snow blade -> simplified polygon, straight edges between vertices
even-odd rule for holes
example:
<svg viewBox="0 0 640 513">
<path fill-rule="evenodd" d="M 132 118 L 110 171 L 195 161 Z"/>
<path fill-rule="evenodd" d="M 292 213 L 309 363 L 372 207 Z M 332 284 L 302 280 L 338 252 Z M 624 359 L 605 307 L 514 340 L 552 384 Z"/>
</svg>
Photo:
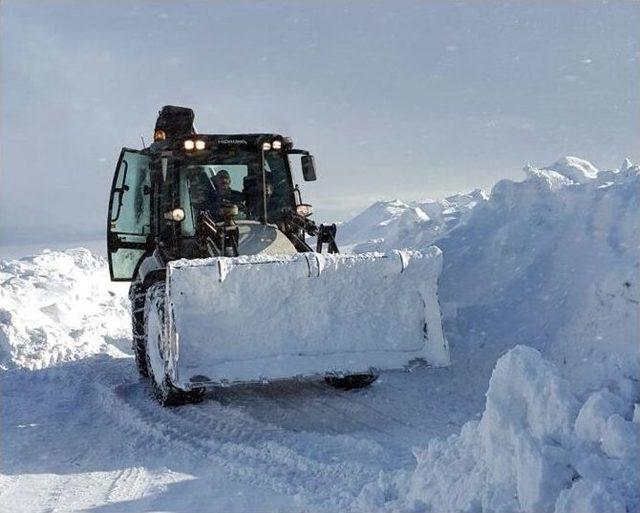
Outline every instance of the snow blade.
<svg viewBox="0 0 640 513">
<path fill-rule="evenodd" d="M 306 253 L 278 256 L 261 255 L 174 261 L 169 264 L 167 273 L 168 319 L 164 356 L 169 375 L 174 384 L 184 389 L 200 386 L 252 382 L 330 374 L 342 375 L 405 367 L 414 360 L 423 360 L 434 366 L 449 365 L 448 345 L 443 335 L 436 287 L 441 267 L 441 251 L 433 246 L 423 252 L 411 251 L 349 255 Z"/>
</svg>

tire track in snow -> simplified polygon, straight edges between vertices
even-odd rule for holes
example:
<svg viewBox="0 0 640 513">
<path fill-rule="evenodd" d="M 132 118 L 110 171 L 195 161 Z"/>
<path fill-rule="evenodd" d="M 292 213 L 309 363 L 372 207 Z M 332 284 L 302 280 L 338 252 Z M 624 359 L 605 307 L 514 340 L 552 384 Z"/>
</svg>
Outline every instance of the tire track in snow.
<svg viewBox="0 0 640 513">
<path fill-rule="evenodd" d="M 220 424 L 226 424 L 227 431 L 235 433 L 230 441 L 239 441 L 245 445 L 244 434 L 239 439 L 236 432 L 239 425 L 252 428 L 244 432 L 258 434 L 258 438 L 252 437 L 250 442 L 256 442 L 262 446 L 268 443 L 287 447 L 298 454 L 314 461 L 333 464 L 339 459 L 360 463 L 372 473 L 383 469 L 377 464 L 387 456 L 380 444 L 368 438 L 338 431 L 333 425 L 330 434 L 315 428 L 320 420 L 332 419 L 330 425 L 336 423 L 336 417 L 330 409 L 318 407 L 316 400 L 310 401 L 306 398 L 311 390 L 306 387 L 301 392 L 290 395 L 286 391 L 300 392 L 300 384 L 294 384 L 283 390 L 267 387 L 244 391 L 239 394 L 232 394 L 227 407 L 216 401 L 206 401 L 200 405 L 187 408 L 184 412 L 180 412 L 181 417 L 206 426 L 217 434 L 226 430 L 224 425 L 220 430 Z M 311 423 L 312 429 L 300 428 L 301 418 Z M 351 425 L 346 414 L 338 422 Z"/>
<path fill-rule="evenodd" d="M 53 506 L 47 510 L 51 513 L 56 513 L 64 510 L 60 508 L 65 508 L 64 493 L 67 486 L 71 479 L 69 476 L 64 476 L 63 478 L 58 480 L 52 489 L 48 493 L 49 498 L 48 502 L 53 504 Z"/>
<path fill-rule="evenodd" d="M 140 483 L 144 476 L 145 472 L 143 468 L 137 467 L 132 467 L 120 471 L 111 485 L 106 496 L 106 502 L 120 502 L 126 500 L 134 500 L 143 496 L 144 492 L 140 493 Z"/>
<path fill-rule="evenodd" d="M 347 397 L 341 392 L 321 383 L 312 381 L 305 381 L 303 385 L 313 389 L 316 395 L 310 399 L 306 397 L 302 398 L 298 397 L 294 399 L 283 399 L 274 388 L 262 391 L 264 397 L 280 406 L 284 405 L 304 416 L 313 415 L 314 419 L 325 417 L 340 421 L 340 425 L 349 427 L 348 431 L 355 432 L 376 432 L 386 438 L 394 435 L 362 419 L 376 410 L 354 400 L 355 393 Z M 329 426 L 330 431 L 337 436 L 345 437 L 345 429 L 339 430 L 334 427 Z M 331 398 L 338 398 L 342 404 L 346 404 L 346 408 L 342 408 L 337 404 L 332 404 Z M 358 409 L 367 415 L 354 415 L 356 409 Z M 352 408 L 357 404 L 361 404 L 361 408 Z M 378 443 L 373 440 L 368 440 L 372 443 Z M 304 409 L 301 405 L 309 407 Z M 291 389 L 288 385 L 285 389 Z"/>
<path fill-rule="evenodd" d="M 412 424 L 398 419 L 388 414 L 382 410 L 369 404 L 364 401 L 354 392 L 347 396 L 346 393 L 338 390 L 330 390 L 327 395 L 330 395 L 330 397 L 339 399 L 342 403 L 348 403 L 350 410 L 359 409 L 373 415 L 402 427 L 402 428 L 411 430 L 420 433 L 418 426 Z M 371 425 L 365 422 L 361 421 L 366 426 L 372 430 L 393 438 L 395 436 L 381 429 Z M 322 385 L 314 385 L 319 387 Z"/>
<path fill-rule="evenodd" d="M 223 467 L 232 476 L 240 478 L 250 483 L 290 495 L 300 494 L 311 501 L 326 500 L 345 509 L 367 482 L 374 481 L 378 473 L 355 463 L 345 462 L 330 464 L 316 461 L 302 455 L 279 441 L 264 439 L 264 424 L 243 422 L 234 430 L 225 429 L 224 422 L 219 427 L 214 420 L 207 420 L 210 431 L 195 422 L 193 417 L 203 419 L 202 411 L 181 416 L 182 409 L 173 410 L 160 408 L 145 392 L 142 398 L 133 393 L 131 385 L 106 386 L 98 380 L 95 384 L 99 399 L 110 416 L 141 438 L 147 436 L 161 444 L 165 452 L 169 446 L 185 451 L 196 457 Z M 247 440 L 257 441 L 256 446 L 248 445 Z M 221 416 L 227 413 L 225 408 L 221 408 Z M 132 402 L 131 398 L 139 400 Z"/>
<path fill-rule="evenodd" d="M 290 399 L 284 399 L 273 390 L 264 390 L 264 397 L 273 404 L 277 406 L 284 407 L 294 412 L 298 421 L 303 418 L 309 418 L 311 410 L 315 422 L 322 421 L 322 427 L 329 430 L 331 434 L 338 437 L 345 436 L 344 433 L 344 426 L 351 426 L 350 431 L 357 431 L 358 423 L 345 413 L 341 414 L 341 424 L 343 430 L 337 429 L 335 425 L 335 421 L 334 410 L 327 408 L 325 404 L 320 401 L 318 397 L 313 397 L 310 401 L 306 398 L 301 402 L 300 398 Z"/>
</svg>

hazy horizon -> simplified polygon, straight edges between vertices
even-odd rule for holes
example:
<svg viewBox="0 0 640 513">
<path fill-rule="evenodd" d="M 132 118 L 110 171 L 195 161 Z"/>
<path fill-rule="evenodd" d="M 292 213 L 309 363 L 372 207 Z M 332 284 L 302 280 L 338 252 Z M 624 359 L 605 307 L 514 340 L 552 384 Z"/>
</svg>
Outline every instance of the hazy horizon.
<svg viewBox="0 0 640 513">
<path fill-rule="evenodd" d="M 103 234 L 111 177 L 121 146 L 141 147 L 141 135 L 149 143 L 157 112 L 165 104 L 186 105 L 195 109 L 197 129 L 204 133 L 281 132 L 316 156 L 319 182 L 301 184 L 304 198 L 314 204 L 318 221 L 346 220 L 375 200 L 435 198 L 490 186 L 502 178 L 523 179 L 523 165 L 545 166 L 568 154 L 584 158 L 603 169 L 617 168 L 626 156 L 640 161 L 640 42 L 636 31 L 640 23 L 639 2 L 526 3 L 428 2 L 325 3 L 313 2 L 58 2 L 6 0 L 0 4 L 2 104 L 0 150 L 0 244 L 10 244 L 22 240 L 77 240 Z"/>
</svg>

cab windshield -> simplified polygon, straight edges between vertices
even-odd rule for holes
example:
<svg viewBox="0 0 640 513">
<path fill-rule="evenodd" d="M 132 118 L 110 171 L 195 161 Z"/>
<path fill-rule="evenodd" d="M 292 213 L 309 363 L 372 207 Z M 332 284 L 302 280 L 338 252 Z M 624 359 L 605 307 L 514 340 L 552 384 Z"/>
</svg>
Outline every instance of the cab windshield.
<svg viewBox="0 0 640 513">
<path fill-rule="evenodd" d="M 267 222 L 276 223 L 282 218 L 284 211 L 291 210 L 294 206 L 293 188 L 284 156 L 280 151 L 265 152 L 265 176 L 266 190 L 263 186 L 260 153 L 233 147 L 223 152 L 217 151 L 204 161 L 184 160 L 180 168 L 180 203 L 185 211 L 185 220 L 181 223 L 183 235 L 190 236 L 194 234 L 199 213 L 204 210 L 215 220 L 222 220 L 220 208 L 232 204 L 238 207 L 237 220 L 247 220 L 264 221 L 266 195 L 266 206 Z"/>
</svg>

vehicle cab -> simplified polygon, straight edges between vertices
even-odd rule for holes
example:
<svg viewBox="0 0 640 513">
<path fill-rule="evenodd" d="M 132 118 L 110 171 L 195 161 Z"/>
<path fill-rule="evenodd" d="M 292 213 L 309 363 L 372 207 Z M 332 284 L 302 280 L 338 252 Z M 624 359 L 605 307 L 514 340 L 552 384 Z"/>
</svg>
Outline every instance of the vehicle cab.
<svg viewBox="0 0 640 513">
<path fill-rule="evenodd" d="M 193 112 L 189 109 L 168 106 L 162 109 L 156 125 L 153 144 L 142 150 L 123 148 L 116 167 L 110 195 L 108 221 L 108 255 L 111 279 L 115 281 L 130 281 L 138 279 L 139 270 L 163 268 L 168 260 L 214 256 L 232 256 L 265 252 L 282 253 L 311 250 L 305 241 L 305 228 L 314 225 L 308 218 L 312 206 L 302 203 L 300 193 L 292 178 L 290 158 L 300 158 L 304 180 L 315 180 L 314 158 L 305 150 L 294 149 L 291 139 L 275 134 L 196 134 L 193 128 Z M 144 259 L 153 259 L 154 265 L 143 265 Z"/>
</svg>

